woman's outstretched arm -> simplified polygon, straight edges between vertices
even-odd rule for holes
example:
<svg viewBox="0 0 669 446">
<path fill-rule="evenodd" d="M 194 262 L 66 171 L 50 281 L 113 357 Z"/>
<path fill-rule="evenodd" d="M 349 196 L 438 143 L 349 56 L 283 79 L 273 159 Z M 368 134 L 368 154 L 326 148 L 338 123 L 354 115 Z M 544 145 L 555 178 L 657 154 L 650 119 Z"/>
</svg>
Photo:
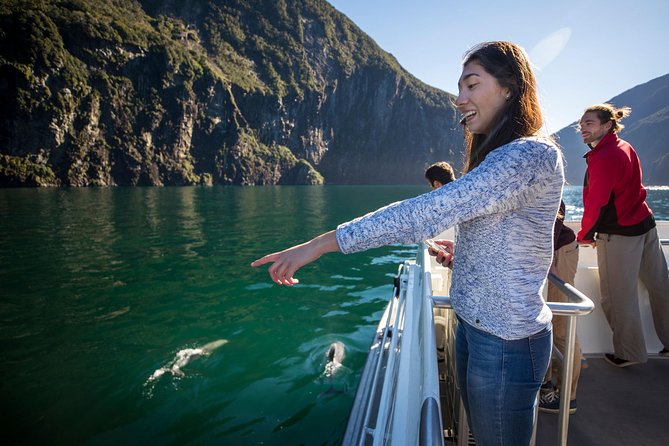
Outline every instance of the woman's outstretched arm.
<svg viewBox="0 0 669 446">
<path fill-rule="evenodd" d="M 324 254 L 330 252 L 334 252 L 341 251 L 336 240 L 335 230 L 323 234 L 307 242 L 292 247 L 285 250 L 267 255 L 251 263 L 251 267 L 257 267 L 268 263 L 272 263 L 268 270 L 271 279 L 276 283 L 282 285 L 293 285 L 299 283 L 299 280 L 293 277 L 296 271 L 301 267 L 316 260 Z"/>
</svg>

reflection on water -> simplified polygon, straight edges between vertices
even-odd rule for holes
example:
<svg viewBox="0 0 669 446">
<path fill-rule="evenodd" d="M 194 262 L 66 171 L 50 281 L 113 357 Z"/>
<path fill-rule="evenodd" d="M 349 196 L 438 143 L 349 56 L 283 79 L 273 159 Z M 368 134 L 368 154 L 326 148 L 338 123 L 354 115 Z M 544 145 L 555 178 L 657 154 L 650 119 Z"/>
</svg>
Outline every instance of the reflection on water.
<svg viewBox="0 0 669 446">
<path fill-rule="evenodd" d="M 656 220 L 669 220 L 669 186 L 646 186 L 647 196 L 647 202 L 651 208 L 655 216 Z M 581 220 L 583 215 L 582 187 L 574 186 L 567 186 L 564 191 L 564 199 L 566 207 L 566 221 L 572 221 Z"/>
</svg>

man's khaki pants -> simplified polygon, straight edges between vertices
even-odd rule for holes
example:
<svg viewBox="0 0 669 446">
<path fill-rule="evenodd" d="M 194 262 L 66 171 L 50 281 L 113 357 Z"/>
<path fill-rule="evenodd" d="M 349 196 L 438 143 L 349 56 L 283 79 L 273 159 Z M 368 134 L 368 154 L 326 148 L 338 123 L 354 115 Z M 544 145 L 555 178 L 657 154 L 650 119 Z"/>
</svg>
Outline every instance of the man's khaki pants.
<svg viewBox="0 0 669 446">
<path fill-rule="evenodd" d="M 601 305 L 613 333 L 614 354 L 619 358 L 636 362 L 647 362 L 647 353 L 639 307 L 637 285 L 639 278 L 648 290 L 651 309 L 656 333 L 665 347 L 669 349 L 669 273 L 655 227 L 643 235 L 637 236 L 627 236 L 608 234 L 597 234 L 596 243 L 600 282 Z"/>
</svg>

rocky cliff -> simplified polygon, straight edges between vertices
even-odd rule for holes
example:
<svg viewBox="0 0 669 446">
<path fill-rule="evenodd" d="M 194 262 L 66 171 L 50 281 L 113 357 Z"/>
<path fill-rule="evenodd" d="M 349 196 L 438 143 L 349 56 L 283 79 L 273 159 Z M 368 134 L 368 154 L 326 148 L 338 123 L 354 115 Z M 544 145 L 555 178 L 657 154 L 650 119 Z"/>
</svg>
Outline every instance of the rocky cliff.
<svg viewBox="0 0 669 446">
<path fill-rule="evenodd" d="M 323 0 L 141 0 L 3 0 L 0 9 L 0 186 L 103 186 L 126 185 L 385 183 L 420 183 L 425 166 L 439 159 L 461 164 L 462 133 L 448 94 L 425 85 L 411 75 L 344 16 Z"/>
</svg>

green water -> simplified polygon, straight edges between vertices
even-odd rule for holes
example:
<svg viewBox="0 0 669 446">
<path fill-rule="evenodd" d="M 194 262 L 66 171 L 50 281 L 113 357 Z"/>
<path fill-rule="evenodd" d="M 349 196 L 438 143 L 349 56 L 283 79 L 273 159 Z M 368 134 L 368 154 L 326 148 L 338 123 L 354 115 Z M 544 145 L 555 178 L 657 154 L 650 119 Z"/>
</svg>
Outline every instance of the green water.
<svg viewBox="0 0 669 446">
<path fill-rule="evenodd" d="M 391 293 L 391 278 L 401 260 L 414 255 L 414 248 L 395 246 L 350 256 L 330 255 L 301 271 L 302 285 L 292 288 L 273 286 L 264 270 L 249 268 L 249 263 L 259 256 L 333 228 L 338 223 L 386 203 L 425 191 L 426 187 L 339 187 L 211 188 L 141 188 L 41 190 L 0 190 L 0 316 L 2 417 L 6 438 L 16 438 L 16 444 L 209 444 L 242 445 L 339 444 L 376 321 Z M 177 352 L 223 338 L 229 343 L 183 367 L 184 377 L 166 374 L 153 381 L 147 380 L 156 370 L 174 361 Z M 347 345 L 344 366 L 330 381 L 323 376 L 327 346 L 337 340 Z"/>
<path fill-rule="evenodd" d="M 24 189 L 0 191 L 0 323 L 3 444 L 23 444 L 140 444 L 327 445 L 340 443 L 357 384 L 376 323 L 392 290 L 392 278 L 401 260 L 415 256 L 415 246 L 393 246 L 348 256 L 331 254 L 300 270 L 301 285 L 292 288 L 273 286 L 264 269 L 251 269 L 248 263 L 263 254 L 300 242 L 383 204 L 427 191 L 427 187 L 328 186 L 324 187 L 208 188 Z M 155 371 L 171 366 L 179 353 L 218 340 L 228 340 L 227 344 L 182 366 L 183 377 L 166 373 L 152 380 Z M 330 380 L 323 376 L 326 349 L 334 340 L 346 344 L 344 366 Z M 663 219 L 669 217 L 669 189 L 652 192 L 649 200 L 657 202 Z M 573 187 L 565 197 L 571 212 L 577 215 L 581 190 Z"/>
</svg>

